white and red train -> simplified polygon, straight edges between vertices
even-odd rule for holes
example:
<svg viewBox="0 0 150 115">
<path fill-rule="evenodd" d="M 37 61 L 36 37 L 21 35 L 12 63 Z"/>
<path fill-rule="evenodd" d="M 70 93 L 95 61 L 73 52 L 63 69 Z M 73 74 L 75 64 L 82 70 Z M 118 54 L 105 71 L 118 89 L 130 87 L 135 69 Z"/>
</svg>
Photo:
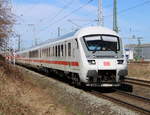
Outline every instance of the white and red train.
<svg viewBox="0 0 150 115">
<path fill-rule="evenodd" d="M 21 64 L 26 66 L 30 66 L 39 69 L 44 69 L 48 71 L 58 72 L 56 73 L 61 74 L 66 78 L 66 79 L 72 81 L 73 84 L 79 85 L 83 84 L 87 86 L 100 87 L 107 87 L 120 86 L 120 84 L 123 79 L 127 74 L 127 64 L 121 39 L 117 33 L 109 29 L 102 27 L 87 27 L 74 32 L 73 32 L 61 37 L 55 41 L 53 42 L 46 43 L 42 45 L 26 50 L 22 51 L 16 53 L 16 63 Z"/>
</svg>

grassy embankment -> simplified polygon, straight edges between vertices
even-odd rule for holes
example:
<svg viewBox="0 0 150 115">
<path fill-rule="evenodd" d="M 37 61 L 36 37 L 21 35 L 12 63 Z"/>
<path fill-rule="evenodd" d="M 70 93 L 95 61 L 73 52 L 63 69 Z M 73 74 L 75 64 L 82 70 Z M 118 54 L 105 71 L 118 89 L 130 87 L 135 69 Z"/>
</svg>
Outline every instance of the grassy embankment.
<svg viewBox="0 0 150 115">
<path fill-rule="evenodd" d="M 0 62 L 0 115 L 2 114 L 7 115 L 61 115 L 69 115 L 65 108 L 64 107 L 56 103 L 52 96 L 48 92 L 46 89 L 43 89 L 39 86 L 35 86 L 32 82 L 25 79 L 27 74 L 27 73 L 23 71 L 18 69 L 17 67 L 13 67 L 12 65 L 9 65 L 1 61 Z"/>
<path fill-rule="evenodd" d="M 150 80 L 150 63 L 130 63 L 129 65 L 128 63 L 128 68 L 130 78 L 131 77 L 137 77 L 137 78 Z"/>
</svg>

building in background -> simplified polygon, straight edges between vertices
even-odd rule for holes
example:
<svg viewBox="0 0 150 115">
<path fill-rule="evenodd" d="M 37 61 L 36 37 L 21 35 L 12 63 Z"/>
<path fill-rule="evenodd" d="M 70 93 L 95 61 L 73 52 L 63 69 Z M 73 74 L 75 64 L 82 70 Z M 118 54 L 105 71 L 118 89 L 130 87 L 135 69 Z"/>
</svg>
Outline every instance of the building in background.
<svg viewBox="0 0 150 115">
<path fill-rule="evenodd" d="M 128 44 L 130 45 L 126 45 L 125 47 L 126 51 L 125 49 L 126 53 L 126 55 L 127 59 L 132 60 L 139 60 L 150 61 L 150 44 L 143 44 L 139 45 L 133 44 Z"/>
<path fill-rule="evenodd" d="M 127 60 L 134 60 L 133 50 L 131 50 L 128 48 L 126 48 L 125 51 L 126 56 Z"/>
</svg>

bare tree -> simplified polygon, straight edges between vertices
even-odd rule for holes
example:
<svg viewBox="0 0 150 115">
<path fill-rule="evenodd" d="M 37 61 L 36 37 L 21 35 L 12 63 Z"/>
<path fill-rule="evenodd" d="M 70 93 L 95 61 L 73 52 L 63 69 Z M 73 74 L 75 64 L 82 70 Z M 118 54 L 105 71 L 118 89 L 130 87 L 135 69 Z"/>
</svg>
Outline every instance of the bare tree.
<svg viewBox="0 0 150 115">
<path fill-rule="evenodd" d="M 7 48 L 7 43 L 8 39 L 12 32 L 12 28 L 14 20 L 13 19 L 13 15 L 11 11 L 11 7 L 10 0 L 0 0 L 0 51 L 1 51 Z"/>
</svg>

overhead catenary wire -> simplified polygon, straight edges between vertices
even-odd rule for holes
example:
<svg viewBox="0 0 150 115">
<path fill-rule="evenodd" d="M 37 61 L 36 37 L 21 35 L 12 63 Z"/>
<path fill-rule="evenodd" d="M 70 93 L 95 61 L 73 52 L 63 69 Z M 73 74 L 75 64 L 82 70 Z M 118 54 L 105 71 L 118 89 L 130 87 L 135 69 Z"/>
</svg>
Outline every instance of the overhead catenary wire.
<svg viewBox="0 0 150 115">
<path fill-rule="evenodd" d="M 68 20 L 67 21 L 79 28 L 81 27 L 81 26 L 75 23 L 71 20 L 70 19 Z"/>
<path fill-rule="evenodd" d="M 146 1 L 142 3 L 136 5 L 132 7 L 130 7 L 126 9 L 119 11 L 119 13 L 123 13 L 136 8 L 140 7 L 149 3 L 150 3 L 150 0 L 149 0 L 147 1 Z"/>
<path fill-rule="evenodd" d="M 58 13 L 51 20 L 54 20 L 58 16 L 73 3 L 73 0 L 72 0 L 66 4 L 61 8 L 61 10 L 58 11 Z M 37 25 L 42 23 L 41 22 L 43 22 L 44 20 L 47 19 L 49 16 L 47 18 L 44 18 L 40 20 L 40 23 L 37 23 Z M 36 5 L 32 7 L 32 10 Z M 21 19 L 21 17 L 18 16 Z M 23 22 L 25 23 L 23 19 Z M 35 25 L 36 25 L 36 24 Z"/>
<path fill-rule="evenodd" d="M 73 20 L 80 21 L 91 21 L 94 22 L 99 20 L 96 19 L 92 19 L 94 20 L 90 19 L 74 19 L 72 20 L 71 18 L 72 22 Z M 104 8 L 108 8 L 114 6 L 112 4 L 108 4 L 104 6 Z M 73 2 L 72 1 L 72 3 L 73 3 Z M 71 19 L 69 19 L 69 20 L 70 20 Z"/>
<path fill-rule="evenodd" d="M 73 21 L 81 21 L 85 22 L 85 21 L 89 22 L 89 21 L 93 22 L 97 22 L 99 20 L 95 19 L 70 19 Z M 108 4 L 104 6 L 104 8 L 108 8 L 113 7 L 113 4 Z M 111 15 L 106 15 L 105 17 L 113 16 L 113 14 L 109 14 Z M 126 9 L 124 9 L 119 12 L 120 13 L 124 10 Z M 136 1 L 137 0 L 135 0 L 135 1 Z M 148 0 L 148 2 L 149 2 L 149 1 Z M 145 4 L 145 3 L 144 2 L 144 4 Z M 127 7 L 127 9 L 128 9 L 128 8 Z M 126 11 L 125 10 L 125 12 L 126 12 Z"/>
<path fill-rule="evenodd" d="M 38 34 L 50 27 L 55 24 L 60 22 L 70 16 L 74 13 L 78 11 L 86 6 L 94 0 L 89 0 L 87 3 L 79 7 L 80 8 L 75 9 L 68 14 L 59 19 L 54 22 L 50 24 L 48 24 L 50 25 L 41 30 L 40 31 Z"/>
<path fill-rule="evenodd" d="M 141 3 L 137 4 L 133 6 L 119 11 L 118 14 L 118 15 L 129 11 L 139 7 L 141 7 L 150 3 L 150 0 L 146 0 L 148 1 L 145 1 Z M 106 17 L 109 17 L 114 15 L 112 14 L 108 15 L 104 16 Z"/>
<path fill-rule="evenodd" d="M 73 5 L 73 0 L 71 0 L 71 1 L 64 5 L 61 9 L 61 10 L 58 11 L 56 15 L 51 18 L 50 20 L 53 20 L 61 14 L 62 14 L 64 10 L 68 8 L 72 3 Z M 47 19 L 49 16 L 48 17 L 40 20 L 40 23 Z"/>
<path fill-rule="evenodd" d="M 55 22 L 50 24 L 49 26 L 43 29 L 40 31 L 43 31 L 48 28 L 50 28 L 48 27 L 54 25 L 56 23 L 58 23 L 58 22 L 63 20 L 71 15 L 75 12 L 79 10 L 87 5 L 94 0 L 89 0 L 86 4 L 74 10 L 69 14 L 56 21 Z M 120 14 L 128 11 L 134 9 L 138 7 L 140 7 L 147 4 L 148 3 L 150 3 L 150 0 L 146 1 L 145 1 L 141 3 L 134 6 L 130 7 L 126 9 L 124 9 L 118 12 L 118 14 Z M 113 14 L 105 16 L 106 17 L 113 16 Z M 92 21 L 96 21 L 98 20 L 94 20 Z M 110 5 L 109 6 L 110 8 Z"/>
</svg>

